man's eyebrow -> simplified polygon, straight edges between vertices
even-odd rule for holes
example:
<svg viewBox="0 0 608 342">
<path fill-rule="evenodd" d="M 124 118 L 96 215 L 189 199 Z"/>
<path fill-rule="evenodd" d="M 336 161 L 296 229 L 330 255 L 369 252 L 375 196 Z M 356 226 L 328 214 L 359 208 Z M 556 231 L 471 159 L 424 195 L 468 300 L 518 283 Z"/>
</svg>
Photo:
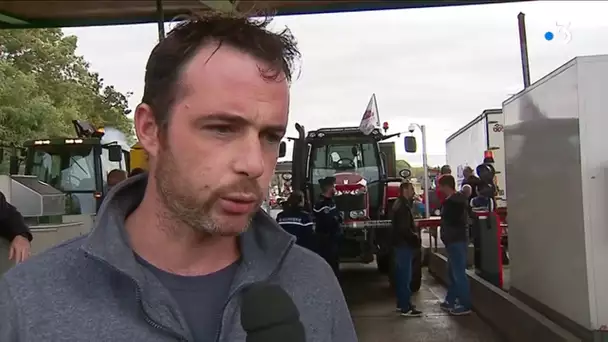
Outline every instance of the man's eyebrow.
<svg viewBox="0 0 608 342">
<path fill-rule="evenodd" d="M 227 113 L 213 113 L 197 119 L 197 123 L 202 124 L 213 122 L 220 122 L 242 126 L 251 125 L 255 125 L 254 123 L 247 119 L 241 116 L 233 114 Z M 283 135 L 286 131 L 286 127 L 281 124 L 272 124 L 261 127 L 261 131 L 268 132 L 279 135 Z"/>
<path fill-rule="evenodd" d="M 213 113 L 197 118 L 197 122 L 202 124 L 210 122 L 215 122 L 222 121 L 222 122 L 235 124 L 244 125 L 250 124 L 250 121 L 243 117 L 238 115 L 227 113 Z"/>
</svg>

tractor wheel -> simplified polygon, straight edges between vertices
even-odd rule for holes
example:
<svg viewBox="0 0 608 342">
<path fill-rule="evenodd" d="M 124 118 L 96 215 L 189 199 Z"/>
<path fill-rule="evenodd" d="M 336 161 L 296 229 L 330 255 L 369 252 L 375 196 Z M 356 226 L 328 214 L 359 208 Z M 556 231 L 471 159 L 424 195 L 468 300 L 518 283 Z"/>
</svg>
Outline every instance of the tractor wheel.
<svg viewBox="0 0 608 342">
<path fill-rule="evenodd" d="M 410 286 L 412 293 L 416 293 L 420 290 L 422 282 L 422 254 L 420 249 L 417 249 L 414 255 L 412 266 L 412 277 L 411 281 Z"/>
<path fill-rule="evenodd" d="M 376 256 L 377 264 L 378 271 L 383 274 L 388 274 L 390 270 L 390 261 L 391 255 L 389 254 L 385 254 L 383 255 L 378 255 Z"/>
<path fill-rule="evenodd" d="M 389 269 L 387 273 L 388 281 L 389 281 L 389 285 L 391 289 L 395 289 L 395 270 L 396 266 L 395 265 L 395 261 L 393 257 L 392 258 L 393 254 L 391 251 L 390 256 L 390 258 L 388 258 L 388 263 Z"/>
</svg>

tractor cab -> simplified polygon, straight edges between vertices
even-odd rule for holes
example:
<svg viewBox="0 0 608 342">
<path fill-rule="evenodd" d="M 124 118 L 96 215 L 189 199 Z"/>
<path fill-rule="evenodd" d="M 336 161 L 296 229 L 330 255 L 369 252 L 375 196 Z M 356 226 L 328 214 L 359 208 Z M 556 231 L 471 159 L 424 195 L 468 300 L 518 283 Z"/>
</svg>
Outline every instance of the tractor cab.
<svg viewBox="0 0 608 342">
<path fill-rule="evenodd" d="M 129 148 L 115 141 L 105 141 L 103 129 L 96 129 L 90 124 L 74 120 L 73 123 L 78 137 L 70 138 L 38 139 L 25 142 L 25 163 L 24 174 L 35 176 L 41 181 L 50 185 L 68 195 L 67 214 L 95 214 L 107 189 L 107 175 L 113 168 L 128 171 L 129 159 Z"/>
<path fill-rule="evenodd" d="M 306 171 L 304 175 L 304 186 L 308 196 L 309 203 L 314 202 L 321 194 L 319 180 L 330 176 L 336 178 L 336 186 L 335 201 L 346 222 L 363 220 L 376 219 L 378 211 L 382 205 L 383 193 L 380 180 L 386 177 L 386 172 L 383 165 L 378 144 L 381 134 L 379 133 L 367 136 L 360 132 L 357 127 L 346 127 L 342 128 L 327 128 L 309 132 L 305 139 L 306 144 L 309 151 Z"/>
</svg>

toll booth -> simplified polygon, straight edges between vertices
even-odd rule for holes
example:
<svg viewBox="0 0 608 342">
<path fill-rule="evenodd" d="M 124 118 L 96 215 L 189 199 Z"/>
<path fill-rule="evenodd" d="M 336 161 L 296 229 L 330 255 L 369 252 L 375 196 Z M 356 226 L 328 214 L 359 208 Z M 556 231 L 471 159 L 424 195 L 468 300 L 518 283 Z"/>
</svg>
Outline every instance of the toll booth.
<svg viewBox="0 0 608 342">
<path fill-rule="evenodd" d="M 475 270 L 478 275 L 487 281 L 500 288 L 503 288 L 503 275 L 502 229 L 498 215 L 495 212 L 483 209 L 474 210 L 475 215 L 474 226 L 475 232 L 474 236 L 475 260 Z"/>
</svg>

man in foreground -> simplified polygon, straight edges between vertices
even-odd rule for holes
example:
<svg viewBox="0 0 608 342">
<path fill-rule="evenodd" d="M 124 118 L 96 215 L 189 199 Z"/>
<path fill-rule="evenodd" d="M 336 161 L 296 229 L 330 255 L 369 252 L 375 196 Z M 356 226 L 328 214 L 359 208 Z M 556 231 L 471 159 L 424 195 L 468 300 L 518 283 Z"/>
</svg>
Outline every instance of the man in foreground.
<svg viewBox="0 0 608 342">
<path fill-rule="evenodd" d="M 438 187 L 445 196 L 441 211 L 441 238 L 446 248 L 448 260 L 448 270 L 450 282 L 445 301 L 441 304 L 441 308 L 454 315 L 465 315 L 471 313 L 471 306 L 470 291 L 468 277 L 466 273 L 467 263 L 468 233 L 468 200 L 466 196 L 460 192 L 456 192 L 456 186 L 454 177 L 450 175 L 443 175 L 438 182 Z"/>
<path fill-rule="evenodd" d="M 306 341 L 349 342 L 357 340 L 344 297 L 330 267 L 313 253 L 293 244 L 295 239 L 285 232 L 260 208 L 277 160 L 279 144 L 287 126 L 289 105 L 289 86 L 293 63 L 299 54 L 292 36 L 287 31 L 277 34 L 266 31 L 267 22 L 253 22 L 245 18 L 215 16 L 184 21 L 153 49 L 146 68 L 144 96 L 134 115 L 137 137 L 149 156 L 149 172 L 121 182 L 106 200 L 96 220 L 96 227 L 88 237 L 77 239 L 54 248 L 7 273 L 0 283 L 0 341 L 164 341 L 245 342 L 246 334 L 241 325 L 240 309 L 242 292 L 255 283 L 279 284 L 293 299 L 306 333 Z"/>
</svg>

